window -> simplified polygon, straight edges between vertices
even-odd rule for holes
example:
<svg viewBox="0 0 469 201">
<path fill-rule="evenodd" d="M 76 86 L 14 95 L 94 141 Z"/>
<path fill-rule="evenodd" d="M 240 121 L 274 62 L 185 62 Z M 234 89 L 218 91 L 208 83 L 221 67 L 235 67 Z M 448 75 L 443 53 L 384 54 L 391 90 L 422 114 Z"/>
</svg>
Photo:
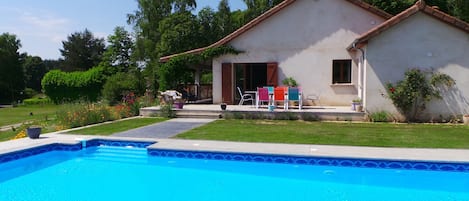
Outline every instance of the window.
<svg viewBox="0 0 469 201">
<path fill-rule="evenodd" d="M 333 60 L 333 72 L 332 83 L 334 84 L 347 83 L 351 83 L 352 72 L 351 63 L 352 63 L 351 60 Z"/>
</svg>

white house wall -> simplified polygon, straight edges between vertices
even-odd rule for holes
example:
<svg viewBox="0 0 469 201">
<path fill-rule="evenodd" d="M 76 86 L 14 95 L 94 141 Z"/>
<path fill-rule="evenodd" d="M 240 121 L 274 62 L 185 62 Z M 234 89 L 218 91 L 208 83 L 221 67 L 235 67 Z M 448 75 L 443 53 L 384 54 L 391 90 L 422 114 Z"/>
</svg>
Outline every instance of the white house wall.
<svg viewBox="0 0 469 201">
<path fill-rule="evenodd" d="M 238 55 L 226 55 L 213 60 L 213 92 L 214 104 L 222 101 L 221 76 L 221 63 L 256 63 L 279 62 L 278 83 L 287 77 L 293 77 L 302 88 L 304 95 L 313 94 L 319 94 L 321 98 L 321 104 L 334 105 L 348 105 L 352 99 L 357 98 L 357 64 L 353 62 L 353 75 L 351 85 L 332 85 L 332 59 L 352 59 L 350 54 L 346 49 L 358 36 L 384 21 L 381 17 L 375 15 L 345 0 L 299 0 L 230 42 L 233 47 L 244 52 Z"/>
<path fill-rule="evenodd" d="M 403 80 L 404 72 L 410 68 L 420 68 L 427 71 L 432 70 L 450 75 L 457 82 L 455 87 L 443 92 L 444 99 L 431 102 L 427 107 L 430 114 L 426 117 L 437 119 L 441 118 L 448 119 L 449 116 L 457 115 L 469 112 L 469 34 L 429 16 L 423 13 L 418 13 L 369 41 L 366 50 L 367 71 L 366 76 L 366 93 L 365 98 L 367 110 L 371 112 L 382 111 L 396 112 L 397 110 L 392 104 L 390 100 L 385 97 L 380 95 L 382 93 L 386 94 L 385 85 L 386 82 L 394 83 L 399 80 Z"/>
</svg>

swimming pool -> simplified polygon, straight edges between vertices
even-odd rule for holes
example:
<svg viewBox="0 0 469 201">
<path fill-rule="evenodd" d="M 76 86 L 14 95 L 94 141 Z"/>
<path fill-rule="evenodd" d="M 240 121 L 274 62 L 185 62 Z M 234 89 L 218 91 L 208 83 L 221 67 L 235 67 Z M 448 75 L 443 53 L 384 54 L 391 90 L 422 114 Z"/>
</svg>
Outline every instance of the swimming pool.
<svg viewBox="0 0 469 201">
<path fill-rule="evenodd" d="M 81 149 L 81 144 L 73 145 L 51 145 L 0 156 L 0 201 L 19 200 L 29 201 L 36 200 L 46 200 L 50 201 L 61 200 L 97 201 L 108 200 L 189 200 L 193 201 L 208 200 L 273 200 L 361 200 L 469 200 L 469 164 L 432 163 L 399 161 L 327 158 L 256 154 L 244 153 L 203 152 L 172 150 L 146 149 L 148 142 L 122 142 L 96 140 L 88 142 L 86 149 Z"/>
</svg>

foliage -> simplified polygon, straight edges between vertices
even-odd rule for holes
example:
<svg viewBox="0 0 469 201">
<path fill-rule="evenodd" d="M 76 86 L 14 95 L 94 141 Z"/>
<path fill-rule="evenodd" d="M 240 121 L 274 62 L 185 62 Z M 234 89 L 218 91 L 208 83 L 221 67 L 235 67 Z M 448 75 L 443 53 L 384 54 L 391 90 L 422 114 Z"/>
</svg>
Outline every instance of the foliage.
<svg viewBox="0 0 469 201">
<path fill-rule="evenodd" d="M 102 96 L 110 105 L 114 105 L 122 101 L 124 96 L 128 93 L 132 91 L 137 93 L 138 95 L 142 95 L 143 93 L 144 84 L 140 75 L 138 74 L 127 73 L 119 72 L 109 77 L 105 83 L 102 90 Z"/>
<path fill-rule="evenodd" d="M 243 23 L 246 23 L 250 21 L 256 17 L 269 10 L 269 9 L 282 2 L 284 0 L 243 0 L 247 7 L 244 18 L 245 18 L 245 22 Z"/>
<path fill-rule="evenodd" d="M 299 85 L 297 84 L 296 80 L 292 77 L 288 77 L 282 80 L 282 84 L 283 84 L 287 86 L 295 87 Z"/>
<path fill-rule="evenodd" d="M 196 16 L 189 12 L 178 12 L 170 15 L 161 21 L 158 28 L 161 35 L 160 41 L 157 45 L 158 52 L 162 55 L 169 55 L 182 52 L 189 50 L 194 49 L 201 46 L 199 39 L 199 24 L 197 20 Z"/>
<path fill-rule="evenodd" d="M 425 0 L 426 4 L 432 6 L 436 6 L 442 11 L 449 14 L 461 19 L 469 23 L 469 1 L 465 0 Z M 391 14 L 395 15 L 405 10 L 417 2 L 417 0 L 366 0 L 364 1 L 383 10 Z"/>
<path fill-rule="evenodd" d="M 365 0 L 365 2 L 366 2 L 381 9 L 390 14 L 395 15 L 403 11 L 413 5 L 416 1 L 416 0 L 369 0 Z"/>
<path fill-rule="evenodd" d="M 22 102 L 26 105 L 40 105 L 49 104 L 53 102 L 48 98 L 31 98 L 29 99 L 22 100 L 24 101 Z"/>
<path fill-rule="evenodd" d="M 228 3 L 228 0 L 221 0 L 218 6 L 218 11 L 215 16 L 215 23 L 216 27 L 215 32 L 217 34 L 215 38 L 220 39 L 226 36 L 234 31 L 236 27 L 234 27 L 233 20 L 231 14 L 231 10 Z"/>
<path fill-rule="evenodd" d="M 372 122 L 389 122 L 390 120 L 390 114 L 388 112 L 384 111 L 377 111 L 379 112 L 374 112 L 369 114 L 368 117 L 368 119 Z"/>
<path fill-rule="evenodd" d="M 405 72 L 404 79 L 394 84 L 390 83 L 386 83 L 386 88 L 388 96 L 392 101 L 393 103 L 407 119 L 407 121 L 415 121 L 419 119 L 418 115 L 426 109 L 426 104 L 435 98 L 441 98 L 438 88 L 443 85 L 447 87 L 454 86 L 455 82 L 452 78 L 447 75 L 439 73 L 431 73 L 430 81 L 427 77 L 426 73 L 419 69 L 410 69 Z"/>
<path fill-rule="evenodd" d="M 18 52 L 21 45 L 20 40 L 15 37 L 17 36 L 7 33 L 3 33 L 0 37 L 0 103 L 10 103 L 19 100 L 22 91 L 25 87 L 23 67 L 21 61 L 22 57 Z"/>
<path fill-rule="evenodd" d="M 161 117 L 170 118 L 174 118 L 176 117 L 176 113 L 175 112 L 172 108 L 173 107 L 172 104 L 165 104 L 160 106 L 160 115 Z"/>
<path fill-rule="evenodd" d="M 63 70 L 68 72 L 75 71 L 85 71 L 94 67 L 98 65 L 101 61 L 103 53 L 105 50 L 105 46 L 104 39 L 100 38 L 95 38 L 91 32 L 87 28 L 82 32 L 76 32 L 67 37 L 67 41 L 62 41 L 63 47 L 64 48 L 59 50 L 64 58 L 63 65 Z"/>
<path fill-rule="evenodd" d="M 24 61 L 23 66 L 25 73 L 25 79 L 26 87 L 29 88 L 33 89 L 38 92 L 40 92 L 42 88 L 41 83 L 41 81 L 46 72 L 46 67 L 44 63 L 40 57 L 36 56 L 28 56 L 30 55 L 26 56 Z"/>
<path fill-rule="evenodd" d="M 98 99 L 102 87 L 104 82 L 103 69 L 98 67 L 96 67 L 84 72 L 73 72 L 69 73 L 63 72 L 59 70 L 53 70 L 48 72 L 44 77 L 42 81 L 42 85 L 45 93 L 56 104 L 64 102 L 76 101 L 78 100 L 95 101 Z"/>
<path fill-rule="evenodd" d="M 76 103 L 71 104 L 65 104 L 63 108 L 57 112 L 57 118 L 60 124 L 65 128 L 73 128 L 107 121 L 116 119 L 116 117 L 113 117 L 110 108 L 103 104 L 92 104 Z"/>
<path fill-rule="evenodd" d="M 190 75 L 189 66 L 199 64 L 208 59 L 218 56 L 226 54 L 237 54 L 240 52 L 229 46 L 220 46 L 213 48 L 209 48 L 204 51 L 200 54 L 183 54 L 172 58 L 167 62 L 161 65 L 159 71 L 159 83 L 160 85 L 159 90 L 164 91 L 168 89 L 175 89 L 179 83 L 183 83 L 187 81 Z"/>
<path fill-rule="evenodd" d="M 114 30 L 114 34 L 109 36 L 107 40 L 109 44 L 103 55 L 103 60 L 99 65 L 103 67 L 106 75 L 112 75 L 118 72 L 126 72 L 137 71 L 135 62 L 132 62 L 132 51 L 134 44 L 130 33 L 126 31 L 123 27 L 116 27 Z"/>
</svg>

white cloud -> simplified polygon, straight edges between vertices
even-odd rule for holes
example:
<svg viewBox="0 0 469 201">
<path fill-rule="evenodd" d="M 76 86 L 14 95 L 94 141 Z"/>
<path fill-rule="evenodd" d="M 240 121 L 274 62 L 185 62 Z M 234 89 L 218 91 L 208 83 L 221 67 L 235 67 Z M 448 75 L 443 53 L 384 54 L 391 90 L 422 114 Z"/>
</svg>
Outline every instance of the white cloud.
<svg viewBox="0 0 469 201">
<path fill-rule="evenodd" d="M 44 30 L 55 30 L 59 27 L 65 26 L 69 24 L 69 20 L 65 18 L 61 18 L 49 16 L 36 16 L 30 13 L 25 12 L 21 17 L 21 20 L 26 23 L 36 27 L 37 28 Z"/>
</svg>

